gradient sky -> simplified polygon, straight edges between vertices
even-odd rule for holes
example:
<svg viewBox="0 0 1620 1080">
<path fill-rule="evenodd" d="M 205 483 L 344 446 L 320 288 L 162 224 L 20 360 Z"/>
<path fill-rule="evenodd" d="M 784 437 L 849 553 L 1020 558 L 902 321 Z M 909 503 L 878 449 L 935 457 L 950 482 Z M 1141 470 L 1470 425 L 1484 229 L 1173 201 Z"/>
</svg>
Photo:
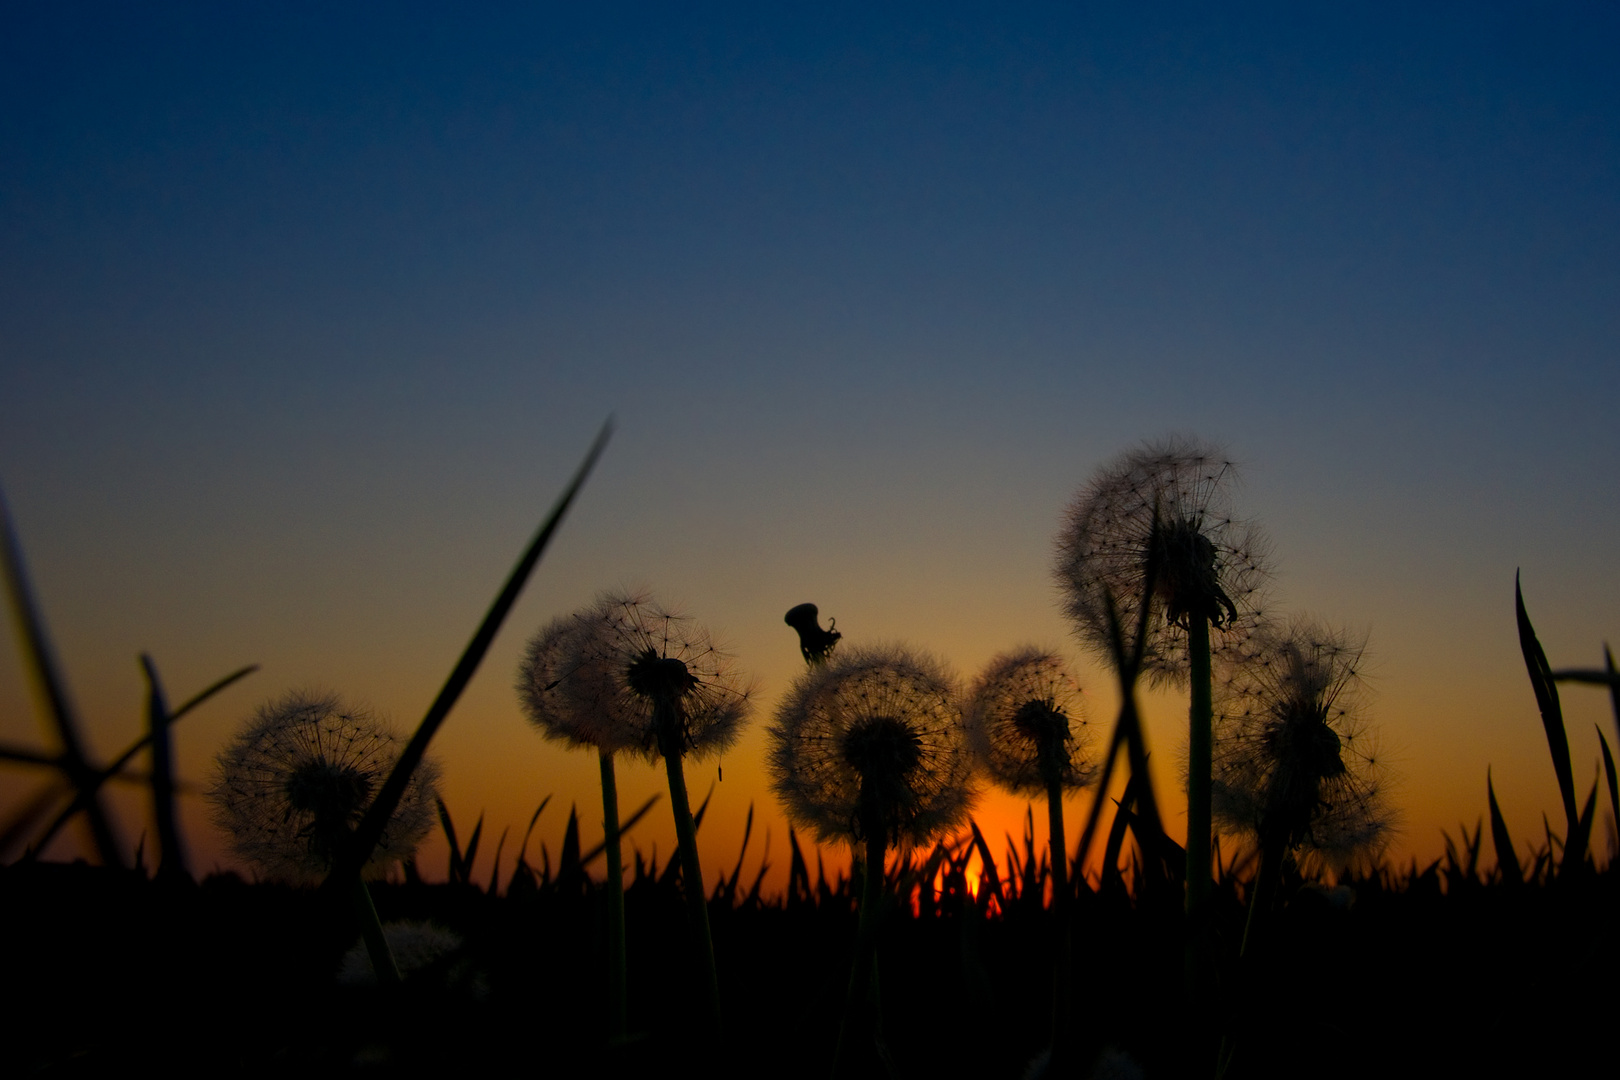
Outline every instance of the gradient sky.
<svg viewBox="0 0 1620 1080">
<path fill-rule="evenodd" d="M 905 5 L 483 6 L 476 14 L 431 6 L 6 4 L 0 28 L 0 471 L 47 619 L 95 748 L 110 756 L 141 730 L 140 650 L 153 653 L 176 701 L 246 662 L 264 666 L 177 729 L 182 773 L 205 783 L 216 751 L 257 705 L 295 687 L 329 688 L 414 727 L 530 533 L 609 413 L 619 432 L 435 750 L 457 822 L 520 831 L 542 796 L 556 796 L 536 832 L 554 853 L 570 801 L 599 836 L 594 760 L 544 742 L 521 720 L 510 684 L 526 637 L 609 586 L 645 584 L 711 626 L 760 682 L 758 718 L 726 766 L 703 837 L 706 865 L 731 864 L 751 800 L 785 873 L 785 828 L 761 774 L 764 722 L 802 665 L 782 612 L 811 599 L 854 641 L 903 640 L 937 653 L 970 678 L 997 652 L 1031 641 L 1068 650 L 1105 731 L 1118 699 L 1058 613 L 1051 547 L 1065 506 L 1100 463 L 1148 438 L 1188 431 L 1222 444 L 1243 467 L 1242 507 L 1274 540 L 1277 605 L 1369 633 L 1372 706 L 1405 820 L 1395 857 L 1435 858 L 1442 832 L 1484 814 L 1487 765 L 1522 852 L 1560 802 L 1513 627 L 1514 569 L 1554 666 L 1592 666 L 1620 635 L 1620 423 L 1620 16 L 1613 5 L 1405 5 L 1303 14 L 1296 5 L 955 5 Z M 44 738 L 11 634 L 0 645 L 0 739 L 37 744 Z M 1593 782 L 1606 696 L 1578 686 L 1564 691 L 1578 787 Z M 1145 701 L 1161 792 L 1171 804 L 1185 698 L 1157 693 Z M 232 864 L 197 798 L 184 817 L 199 869 Z M 980 812 L 990 834 L 1021 827 L 1022 803 L 992 797 Z M 662 788 L 660 772 L 621 767 L 625 807 Z M 0 770 L 0 806 L 25 798 L 39 777 Z M 671 851 L 667 806 L 633 836 Z M 118 804 L 131 847 L 147 818 L 127 794 Z M 709 762 L 688 769 L 697 798 L 716 776 Z M 423 867 L 442 875 L 443 843 L 433 840 Z"/>
</svg>

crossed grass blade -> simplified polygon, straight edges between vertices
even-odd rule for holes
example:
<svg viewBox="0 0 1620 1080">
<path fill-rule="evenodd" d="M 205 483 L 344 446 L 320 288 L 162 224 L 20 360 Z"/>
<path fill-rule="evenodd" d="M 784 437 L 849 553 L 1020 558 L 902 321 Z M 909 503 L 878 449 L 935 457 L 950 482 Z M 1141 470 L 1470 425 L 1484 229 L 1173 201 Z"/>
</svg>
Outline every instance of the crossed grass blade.
<svg viewBox="0 0 1620 1080">
<path fill-rule="evenodd" d="M 108 866 L 123 867 L 118 840 L 110 818 L 100 799 L 97 772 L 89 763 L 80 734 L 80 722 L 70 701 L 29 580 L 6 500 L 0 491 L 0 569 L 4 574 L 11 599 L 11 606 L 32 674 L 43 697 L 56 736 L 62 747 L 60 767 L 80 794 L 74 805 L 85 813 L 94 846 L 103 862 Z"/>
<path fill-rule="evenodd" d="M 90 775 L 76 787 L 74 798 L 33 843 L 31 855 L 36 857 L 75 814 L 90 811 L 101 785 L 114 778 L 124 778 L 123 768 L 139 753 L 153 743 L 153 734 L 150 729 L 147 734 L 139 738 L 105 768 L 91 771 Z M 258 665 L 249 665 L 217 681 L 168 714 L 164 729 L 172 727 L 178 720 L 217 693 L 245 676 L 258 670 Z M 53 762 L 66 772 L 68 768 L 60 757 Z M 149 783 L 155 779 L 155 770 L 144 778 Z M 170 777 L 169 783 L 173 788 L 180 785 Z M 7 845 L 0 842 L 0 851 Z"/>
</svg>

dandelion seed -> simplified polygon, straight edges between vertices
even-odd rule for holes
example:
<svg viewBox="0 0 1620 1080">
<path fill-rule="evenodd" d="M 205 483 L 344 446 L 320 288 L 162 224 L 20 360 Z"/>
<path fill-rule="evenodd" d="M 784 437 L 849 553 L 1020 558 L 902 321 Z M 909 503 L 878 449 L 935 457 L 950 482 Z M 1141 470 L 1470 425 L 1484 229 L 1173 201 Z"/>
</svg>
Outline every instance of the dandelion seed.
<svg viewBox="0 0 1620 1080">
<path fill-rule="evenodd" d="M 965 821 L 974 795 L 970 783 L 973 765 L 953 682 L 938 662 L 899 645 L 851 650 L 802 675 L 779 706 L 771 730 L 772 747 L 768 759 L 773 789 L 795 822 L 812 828 L 821 841 L 861 842 L 872 827 L 882 830 L 889 843 L 920 844 Z"/>
<path fill-rule="evenodd" d="M 990 776 L 1007 790 L 1024 795 L 1047 795 L 1054 784 L 1061 789 L 1076 789 L 1091 783 L 1096 770 L 1086 757 L 1091 735 L 1084 716 L 1081 692 L 1058 655 L 1031 647 L 996 657 L 969 693 L 965 719 L 969 742 Z"/>
<path fill-rule="evenodd" d="M 219 755 L 214 785 L 209 792 L 216 823 L 227 832 L 233 852 L 261 867 L 271 877 L 310 882 L 324 876 L 395 764 L 403 745 L 371 713 L 345 708 L 335 696 L 295 692 L 260 708 L 253 720 Z M 426 760 L 416 770 L 364 871 L 370 877 L 381 877 L 392 864 L 410 856 L 433 822 L 437 767 Z"/>
<path fill-rule="evenodd" d="M 1215 694 L 1213 807 L 1217 820 L 1232 831 L 1252 838 L 1266 852 L 1294 851 L 1304 858 L 1337 866 L 1358 860 L 1374 860 L 1387 842 L 1395 821 L 1384 795 L 1385 780 L 1366 719 L 1360 667 L 1366 641 L 1303 619 L 1284 629 L 1266 629 L 1251 637 L 1240 660 L 1227 666 Z"/>
<path fill-rule="evenodd" d="M 1117 662 L 1121 635 L 1146 620 L 1142 673 L 1155 683 L 1184 681 L 1189 667 L 1187 632 L 1195 616 L 1219 632 L 1240 637 L 1259 622 L 1256 607 L 1265 574 L 1266 542 L 1256 529 L 1235 519 L 1230 501 L 1236 478 L 1234 466 L 1213 448 L 1189 439 L 1173 438 L 1120 456 L 1100 470 L 1069 509 L 1059 543 L 1057 574 L 1067 610 L 1088 645 L 1112 662 Z M 1154 586 L 1150 595 L 1144 589 L 1151 572 Z"/>
<path fill-rule="evenodd" d="M 583 626 L 576 639 L 576 665 L 568 691 L 577 714 L 609 743 L 639 750 L 652 761 L 662 756 L 712 756 L 734 744 L 752 707 L 752 684 L 737 672 L 732 656 L 718 648 L 704 629 L 691 618 L 665 610 L 646 593 L 604 594 L 588 614 L 580 617 Z"/>
</svg>

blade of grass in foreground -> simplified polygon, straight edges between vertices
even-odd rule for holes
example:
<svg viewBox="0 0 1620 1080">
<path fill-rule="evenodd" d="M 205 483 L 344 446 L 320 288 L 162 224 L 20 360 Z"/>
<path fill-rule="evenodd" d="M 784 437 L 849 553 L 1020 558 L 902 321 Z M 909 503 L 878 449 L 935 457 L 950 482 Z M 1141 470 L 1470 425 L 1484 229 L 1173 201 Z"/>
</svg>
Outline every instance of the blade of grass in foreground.
<svg viewBox="0 0 1620 1080">
<path fill-rule="evenodd" d="M 1543 723 L 1568 823 L 1568 836 L 1573 836 L 1579 821 L 1569 748 L 1558 695 L 1547 660 L 1538 640 L 1524 605 L 1518 576 L 1516 572 L 1515 587 L 1515 609 L 1521 648 Z"/>
<path fill-rule="evenodd" d="M 358 875 L 378 843 L 428 745 L 470 681 L 555 532 L 604 449 L 613 429 L 611 420 L 604 424 L 571 482 L 525 550 L 392 771 L 329 873 L 326 882 L 342 882 Z"/>
<path fill-rule="evenodd" d="M 1504 884 L 1523 885 L 1523 873 L 1514 850 L 1510 835 L 1495 795 L 1489 768 L 1487 774 L 1487 790 L 1493 842 L 1499 872 Z"/>
<path fill-rule="evenodd" d="M 4 572 L 20 637 L 33 674 L 46 703 L 56 735 L 62 746 L 61 767 L 84 799 L 83 807 L 97 852 L 105 865 L 122 868 L 123 862 L 111 820 L 97 794 L 96 771 L 88 762 L 79 733 L 81 725 L 70 703 L 29 582 L 7 504 L 0 493 L 0 569 Z"/>
</svg>

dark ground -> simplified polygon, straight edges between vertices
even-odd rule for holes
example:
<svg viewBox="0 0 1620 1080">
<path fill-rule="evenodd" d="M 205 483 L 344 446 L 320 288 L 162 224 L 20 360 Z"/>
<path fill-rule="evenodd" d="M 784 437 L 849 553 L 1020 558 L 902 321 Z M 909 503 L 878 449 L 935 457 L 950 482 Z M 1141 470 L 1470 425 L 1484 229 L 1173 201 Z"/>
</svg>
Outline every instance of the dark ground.
<svg viewBox="0 0 1620 1080">
<path fill-rule="evenodd" d="M 314 892 L 220 878 L 173 887 L 84 865 L 36 864 L 0 868 L 0 905 L 7 1006 L 2 1016 L 5 1075 L 109 1076 L 152 1066 L 166 1074 L 277 1076 L 347 1072 L 464 1075 L 486 1070 L 544 1076 L 660 1076 L 689 1061 L 705 1076 L 825 1077 L 846 989 L 855 922 L 848 900 L 711 910 L 728 1024 L 724 1040 L 706 1038 L 690 982 L 684 911 L 669 888 L 631 889 L 628 901 L 632 1045 L 604 1051 L 601 893 L 553 890 L 524 898 L 494 898 L 469 885 L 376 886 L 382 919 L 429 918 L 464 937 L 464 950 L 390 994 L 338 985 L 333 973 L 357 934 L 347 909 Z M 1608 871 L 1571 883 L 1513 888 L 1464 882 L 1443 895 L 1435 874 L 1407 879 L 1395 888 L 1362 881 L 1348 911 L 1315 891 L 1295 892 L 1247 975 L 1231 963 L 1244 912 L 1228 892 L 1214 918 L 1223 967 L 1209 999 L 1193 1010 L 1182 993 L 1180 919 L 1173 906 L 1083 894 L 1075 923 L 1077 1077 L 1101 1060 L 1120 1076 L 1209 1076 L 1220 1029 L 1238 1035 L 1233 1076 L 1568 1075 L 1614 1060 L 1620 876 Z M 879 962 L 886 1034 L 893 1060 L 904 1077 L 1020 1077 L 1044 1044 L 1049 1005 L 1045 912 L 1018 907 L 986 922 L 960 913 L 890 917 Z M 868 1052 L 861 1067 L 881 1071 Z"/>
</svg>

